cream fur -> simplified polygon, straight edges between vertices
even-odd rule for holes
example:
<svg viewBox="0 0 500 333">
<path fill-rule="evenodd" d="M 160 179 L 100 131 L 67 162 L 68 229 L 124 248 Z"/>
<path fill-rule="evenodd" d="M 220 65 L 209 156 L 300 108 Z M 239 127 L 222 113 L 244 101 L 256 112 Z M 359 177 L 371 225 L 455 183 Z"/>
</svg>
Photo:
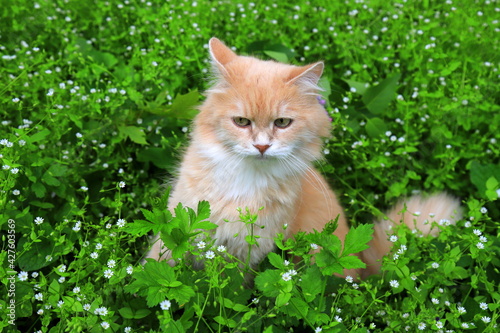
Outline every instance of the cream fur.
<svg viewBox="0 0 500 333">
<path fill-rule="evenodd" d="M 330 122 L 327 114 L 316 98 L 319 89 L 317 84 L 323 70 L 323 62 L 299 67 L 237 55 L 214 37 L 209 43 L 214 73 L 213 86 L 207 92 L 207 97 L 194 121 L 191 141 L 183 158 L 169 204 L 171 211 L 179 203 L 195 208 L 199 201 L 206 200 L 211 204 L 211 221 L 218 225 L 214 236 L 217 245 L 225 245 L 230 253 L 244 261 L 248 256 L 248 246 L 244 239 L 248 232 L 239 220 L 238 208 L 247 208 L 255 214 L 262 206 L 254 233 L 260 237 L 259 246 L 252 248 L 250 264 L 255 267 L 274 247 L 274 236 L 281 231 L 288 237 L 299 231 L 321 230 L 327 222 L 338 217 L 339 227 L 335 233 L 342 241 L 349 229 L 341 206 L 325 180 L 312 166 L 312 162 L 321 158 L 322 138 L 330 135 Z M 440 219 L 449 218 L 459 209 L 458 201 L 442 194 L 427 200 L 415 197 L 406 202 L 410 213 L 420 209 L 422 218 L 432 209 Z M 376 238 L 371 249 L 362 254 L 369 266 L 368 273 L 375 273 L 379 266 L 377 261 L 390 250 L 390 244 L 387 240 L 386 232 L 390 223 L 382 221 L 376 225 Z M 169 259 L 169 252 L 162 253 L 162 245 L 158 237 L 147 257 L 157 259 Z M 293 120 L 289 127 L 281 128 L 272 124 L 279 118 L 289 118 Z M 397 213 L 403 209 L 401 203 L 388 216 L 391 223 L 398 223 L 400 218 Z M 242 117 L 250 120 L 252 125 L 245 127 L 236 126 L 233 117 Z M 417 227 L 429 232 L 428 227 L 417 218 Z M 412 223 L 414 218 L 407 213 L 403 218 L 405 223 Z M 263 155 L 256 145 L 269 146 Z M 362 272 L 353 271 L 345 274 L 357 274 Z"/>
</svg>

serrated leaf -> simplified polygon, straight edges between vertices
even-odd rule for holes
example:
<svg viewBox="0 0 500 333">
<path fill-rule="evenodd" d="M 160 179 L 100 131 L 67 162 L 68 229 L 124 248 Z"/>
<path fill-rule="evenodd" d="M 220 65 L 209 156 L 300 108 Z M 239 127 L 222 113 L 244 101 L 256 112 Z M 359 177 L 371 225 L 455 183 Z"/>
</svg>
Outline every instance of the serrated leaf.
<svg viewBox="0 0 500 333">
<path fill-rule="evenodd" d="M 269 262 L 276 268 L 280 269 L 284 269 L 285 267 L 283 260 L 279 255 L 273 252 L 270 252 L 268 255 Z"/>
<path fill-rule="evenodd" d="M 342 265 L 344 269 L 349 269 L 366 268 L 366 264 L 360 260 L 357 256 L 351 255 L 352 256 L 341 257 L 339 260 L 340 265 Z"/>
<path fill-rule="evenodd" d="M 280 271 L 276 270 L 269 269 L 256 276 L 255 280 L 255 284 L 258 289 L 262 291 L 264 296 L 269 297 L 277 297 L 279 293 L 279 289 L 276 286 L 277 282 L 281 279 Z"/>
<path fill-rule="evenodd" d="M 369 247 L 367 243 L 372 239 L 373 229 L 373 224 L 363 224 L 356 227 L 350 229 L 345 238 L 344 243 L 344 248 L 342 253 L 342 257 L 357 253 L 363 251 Z"/>
<path fill-rule="evenodd" d="M 302 290 L 304 297 L 307 302 L 312 302 L 321 291 L 323 286 L 320 282 L 322 278 L 321 273 L 319 269 L 316 265 L 312 265 L 306 269 L 305 273 L 301 275 L 301 280 L 299 284 Z"/>
<path fill-rule="evenodd" d="M 141 128 L 134 126 L 122 126 L 118 128 L 120 129 L 119 130 L 122 135 L 127 137 L 132 141 L 138 144 L 144 145 L 148 145 L 148 143 L 146 140 L 146 136 L 145 132 Z"/>
<path fill-rule="evenodd" d="M 398 73 L 387 78 L 377 85 L 369 87 L 364 93 L 362 97 L 362 101 L 370 112 L 374 114 L 379 114 L 383 112 L 388 106 L 393 99 L 396 91 L 398 81 L 401 76 L 402 75 Z"/>
</svg>

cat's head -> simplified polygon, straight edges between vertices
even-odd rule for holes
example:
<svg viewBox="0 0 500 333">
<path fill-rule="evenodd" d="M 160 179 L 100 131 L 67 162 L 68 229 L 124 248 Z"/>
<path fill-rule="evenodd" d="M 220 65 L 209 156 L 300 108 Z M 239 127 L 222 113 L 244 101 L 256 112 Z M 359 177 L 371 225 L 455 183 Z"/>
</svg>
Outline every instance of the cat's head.
<svg viewBox="0 0 500 333">
<path fill-rule="evenodd" d="M 238 55 L 216 38 L 212 38 L 209 43 L 209 48 L 213 66 L 214 81 L 212 87 L 206 92 L 207 98 L 201 106 L 195 124 L 197 134 L 202 136 L 205 143 L 220 145 L 225 152 L 243 157 L 262 161 L 266 160 L 298 158 L 303 162 L 310 162 L 321 157 L 322 137 L 329 136 L 331 124 L 328 114 L 317 99 L 320 89 L 317 85 L 323 70 L 324 64 L 320 62 L 300 67 Z"/>
</svg>

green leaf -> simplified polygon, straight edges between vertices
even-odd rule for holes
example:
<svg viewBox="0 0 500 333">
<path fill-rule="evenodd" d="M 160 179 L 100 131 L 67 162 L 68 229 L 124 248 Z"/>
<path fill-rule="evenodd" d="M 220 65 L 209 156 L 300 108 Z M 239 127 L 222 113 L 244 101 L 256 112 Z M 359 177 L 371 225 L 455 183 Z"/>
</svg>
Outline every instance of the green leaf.
<svg viewBox="0 0 500 333">
<path fill-rule="evenodd" d="M 380 136 L 387 132 L 387 127 L 385 123 L 382 119 L 381 119 L 377 117 L 373 118 L 369 118 L 367 122 L 365 126 L 366 126 L 366 131 L 368 135 L 372 138 L 375 138 Z"/>
<path fill-rule="evenodd" d="M 367 89 L 362 96 L 362 100 L 369 111 L 374 114 L 379 114 L 383 112 L 388 106 L 393 99 L 396 91 L 398 81 L 402 75 L 398 73 L 387 78 L 376 86 L 372 86 Z"/>
<path fill-rule="evenodd" d="M 140 162 L 151 162 L 157 167 L 163 169 L 171 169 L 174 165 L 174 161 L 164 157 L 171 155 L 171 151 L 166 148 L 148 147 L 144 148 L 146 149 L 141 149 L 137 154 L 137 160 Z"/>
<path fill-rule="evenodd" d="M 322 282 L 321 284 L 322 278 L 321 273 L 317 265 L 312 265 L 306 269 L 305 273 L 301 275 L 301 280 L 298 285 L 301 287 L 304 297 L 307 302 L 312 302 L 316 297 L 322 290 Z"/>
<path fill-rule="evenodd" d="M 273 252 L 270 252 L 268 255 L 269 262 L 276 268 L 280 269 L 284 269 L 285 267 L 283 260 L 279 255 Z"/>
<path fill-rule="evenodd" d="M 344 248 L 342 253 L 342 257 L 346 256 L 363 251 L 369 247 L 367 243 L 372 239 L 373 228 L 373 224 L 363 224 L 356 227 L 350 229 L 345 238 L 344 244 Z"/>
<path fill-rule="evenodd" d="M 28 141 L 31 143 L 37 142 L 44 139 L 51 133 L 50 130 L 46 129 L 44 129 L 39 132 L 36 133 L 30 137 L 29 137 L 27 141 Z"/>
<path fill-rule="evenodd" d="M 141 128 L 134 126 L 120 126 L 119 130 L 122 136 L 126 136 L 127 137 L 134 142 L 143 145 L 148 145 L 145 132 Z"/>
<path fill-rule="evenodd" d="M 289 61 L 288 57 L 285 53 L 269 50 L 265 50 L 264 53 L 265 54 L 271 58 L 278 61 L 283 63 L 287 63 Z"/>
<path fill-rule="evenodd" d="M 357 94 L 363 95 L 366 91 L 368 88 L 366 84 L 366 83 L 359 82 L 351 80 L 344 80 L 351 88 L 355 88 Z"/>
<path fill-rule="evenodd" d="M 321 268 L 321 273 L 325 276 L 329 276 L 335 273 L 342 274 L 343 268 L 339 263 L 339 258 L 335 256 L 329 251 L 322 250 L 315 255 L 316 264 Z"/>
<path fill-rule="evenodd" d="M 279 293 L 279 289 L 277 285 L 281 278 L 281 271 L 269 269 L 256 276 L 255 280 L 255 284 L 258 289 L 262 291 L 264 296 L 269 297 L 277 297 Z"/>
<path fill-rule="evenodd" d="M 287 292 L 280 292 L 277 298 L 275 303 L 277 307 L 281 307 L 287 304 L 289 301 L 291 297 L 291 293 Z"/>
<path fill-rule="evenodd" d="M 480 194 L 489 199 L 493 199 L 495 198 L 488 198 L 492 195 L 486 191 L 492 191 L 494 189 L 488 188 L 488 184 L 490 187 L 494 185 L 494 180 L 490 179 L 493 177 L 497 182 L 500 178 L 500 165 L 488 164 L 481 164 L 475 160 L 470 163 L 470 180 L 476 187 L 479 190 Z"/>
<path fill-rule="evenodd" d="M 349 269 L 366 268 L 366 264 L 360 260 L 360 258 L 354 255 L 349 255 L 351 256 L 340 257 L 339 262 L 343 267 L 345 269 Z"/>
<path fill-rule="evenodd" d="M 176 117 L 183 119 L 192 119 L 198 113 L 195 108 L 198 104 L 200 93 L 196 90 L 195 90 L 183 95 L 177 95 L 172 103 L 170 111 L 170 115 Z"/>
</svg>

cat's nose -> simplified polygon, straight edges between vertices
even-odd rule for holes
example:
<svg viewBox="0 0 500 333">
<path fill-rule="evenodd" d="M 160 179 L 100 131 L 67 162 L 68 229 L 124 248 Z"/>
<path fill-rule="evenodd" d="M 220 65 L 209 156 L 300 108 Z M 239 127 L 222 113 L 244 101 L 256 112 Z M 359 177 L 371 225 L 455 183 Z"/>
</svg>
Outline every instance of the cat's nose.
<svg viewBox="0 0 500 333">
<path fill-rule="evenodd" d="M 254 145 L 255 148 L 263 155 L 265 152 L 270 146 L 271 145 Z"/>
</svg>

